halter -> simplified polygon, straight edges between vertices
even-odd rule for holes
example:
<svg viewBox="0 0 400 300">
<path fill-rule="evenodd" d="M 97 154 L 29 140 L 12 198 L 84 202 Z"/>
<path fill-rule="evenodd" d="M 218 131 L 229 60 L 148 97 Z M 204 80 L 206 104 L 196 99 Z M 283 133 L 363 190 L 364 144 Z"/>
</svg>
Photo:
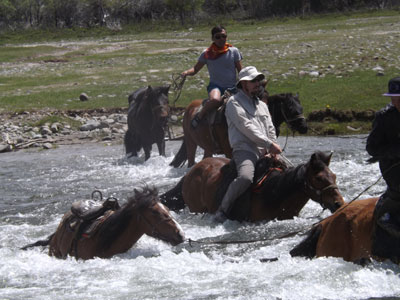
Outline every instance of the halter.
<svg viewBox="0 0 400 300">
<path fill-rule="evenodd" d="M 321 205 L 325 208 L 325 207 L 322 202 L 323 193 L 330 190 L 334 190 L 338 189 L 338 186 L 335 184 L 331 184 L 324 187 L 320 189 L 318 189 L 312 186 L 306 178 L 304 181 L 304 192 L 313 200 Z"/>
<path fill-rule="evenodd" d="M 137 215 L 138 213 L 138 220 L 139 222 L 141 217 L 145 223 L 151 228 L 151 235 L 154 237 L 164 241 L 168 241 L 168 238 L 167 238 L 163 236 L 157 231 L 157 227 L 161 224 L 165 222 L 173 220 L 172 217 L 168 216 L 168 217 L 162 219 L 154 225 L 152 225 L 150 221 L 138 210 Z M 154 206 L 158 203 L 156 203 L 148 207 Z"/>
<path fill-rule="evenodd" d="M 283 106 L 281 102 L 280 109 L 281 107 L 281 112 L 283 116 L 286 123 L 291 130 L 294 131 L 294 129 L 292 125 L 291 126 L 291 122 L 301 119 L 305 120 L 305 118 L 303 114 L 299 114 L 290 119 L 288 118 L 287 117 L 283 108 Z"/>
</svg>

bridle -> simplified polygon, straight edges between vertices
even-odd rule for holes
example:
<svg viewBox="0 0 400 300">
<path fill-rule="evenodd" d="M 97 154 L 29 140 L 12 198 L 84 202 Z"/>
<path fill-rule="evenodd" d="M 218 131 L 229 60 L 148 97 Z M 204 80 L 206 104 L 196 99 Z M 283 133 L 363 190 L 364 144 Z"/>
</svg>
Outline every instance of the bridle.
<svg viewBox="0 0 400 300">
<path fill-rule="evenodd" d="M 157 231 L 157 227 L 161 224 L 173 220 L 171 216 L 169 216 L 165 218 L 163 218 L 158 222 L 156 224 L 152 224 L 144 214 L 140 212 L 140 210 L 139 208 L 137 212 L 138 218 L 139 223 L 141 219 L 145 222 L 147 226 L 151 228 L 151 236 L 164 241 L 168 241 L 168 238 L 164 236 Z M 157 203 L 152 204 L 154 205 L 148 206 L 151 207 L 157 205 Z"/>
<path fill-rule="evenodd" d="M 304 180 L 304 191 L 306 194 L 308 196 L 314 201 L 318 203 L 324 207 L 325 208 L 324 204 L 322 202 L 322 198 L 324 193 L 328 191 L 334 190 L 338 190 L 339 189 L 337 185 L 335 184 L 329 184 L 326 186 L 322 188 L 317 188 L 313 187 L 306 177 Z"/>
<path fill-rule="evenodd" d="M 290 123 L 296 121 L 300 119 L 305 120 L 305 118 L 303 114 L 301 113 L 296 115 L 292 118 L 289 119 L 286 114 L 284 110 L 282 101 L 281 100 L 280 106 L 281 112 L 284 119 L 289 128 L 293 131 L 295 131 L 292 124 Z"/>
</svg>

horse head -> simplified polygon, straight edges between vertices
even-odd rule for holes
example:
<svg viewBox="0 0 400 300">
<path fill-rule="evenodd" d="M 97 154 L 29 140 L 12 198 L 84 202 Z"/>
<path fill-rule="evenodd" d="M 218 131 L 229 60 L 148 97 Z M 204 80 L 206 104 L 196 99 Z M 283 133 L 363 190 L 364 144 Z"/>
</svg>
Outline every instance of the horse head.
<svg viewBox="0 0 400 300">
<path fill-rule="evenodd" d="M 274 123 L 278 136 L 279 134 L 279 127 L 282 122 L 286 122 L 289 127 L 293 132 L 297 131 L 302 134 L 307 133 L 308 127 L 305 118 L 303 114 L 303 108 L 298 97 L 298 95 L 294 95 L 290 93 L 280 94 L 276 95 L 268 96 L 267 101 L 273 123 Z"/>
<path fill-rule="evenodd" d="M 305 191 L 310 197 L 313 200 L 320 204 L 324 208 L 326 208 L 333 212 L 339 208 L 345 203 L 343 197 L 342 197 L 336 184 L 336 176 L 329 168 L 329 164 L 332 156 L 332 152 L 328 155 L 318 151 L 311 155 L 310 160 L 305 165 L 306 172 L 305 173 Z"/>
<path fill-rule="evenodd" d="M 168 243 L 175 246 L 183 242 L 185 238 L 182 228 L 174 219 L 167 208 L 162 204 L 160 203 L 157 191 L 156 189 L 144 188 L 143 191 L 134 190 L 136 202 L 137 202 L 138 214 L 139 219 L 143 225 L 145 233 L 150 236 Z"/>
<path fill-rule="evenodd" d="M 154 87 L 148 86 L 147 90 L 146 91 L 146 96 L 151 106 L 152 114 L 155 120 L 158 120 L 162 122 L 166 122 L 170 112 L 168 97 L 168 94 L 170 86 L 163 86 L 152 88 Z"/>
</svg>

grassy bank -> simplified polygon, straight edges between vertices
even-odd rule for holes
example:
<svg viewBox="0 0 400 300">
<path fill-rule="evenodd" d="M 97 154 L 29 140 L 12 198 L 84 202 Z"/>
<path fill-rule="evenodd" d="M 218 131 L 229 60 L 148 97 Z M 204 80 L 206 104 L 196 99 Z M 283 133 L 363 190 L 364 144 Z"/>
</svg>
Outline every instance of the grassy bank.
<svg viewBox="0 0 400 300">
<path fill-rule="evenodd" d="M 9 112 L 27 110 L 53 109 L 57 110 L 126 107 L 128 94 L 142 86 L 171 84 L 171 74 L 177 74 L 194 65 L 200 52 L 210 44 L 210 26 L 176 30 L 174 26 L 153 26 L 153 31 L 145 31 L 145 26 L 137 33 L 128 28 L 121 31 L 94 30 L 90 31 L 38 32 L 27 40 L 24 32 L 1 37 L 0 58 L 0 112 Z M 380 96 L 386 89 L 388 79 L 400 74 L 400 30 L 399 11 L 385 11 L 348 15 L 336 15 L 270 20 L 265 22 L 245 21 L 241 23 L 227 22 L 229 41 L 240 49 L 244 55 L 243 66 L 254 65 L 266 74 L 270 80 L 268 88 L 271 93 L 291 92 L 299 94 L 306 115 L 314 110 L 331 109 L 377 110 L 387 103 L 388 99 Z M 205 88 L 208 82 L 207 71 L 205 67 L 199 74 L 187 80 L 177 105 L 186 106 L 192 99 L 206 97 Z M 79 101 L 79 95 L 84 92 L 91 98 L 86 102 Z M 175 98 L 172 92 L 170 98 Z"/>
</svg>

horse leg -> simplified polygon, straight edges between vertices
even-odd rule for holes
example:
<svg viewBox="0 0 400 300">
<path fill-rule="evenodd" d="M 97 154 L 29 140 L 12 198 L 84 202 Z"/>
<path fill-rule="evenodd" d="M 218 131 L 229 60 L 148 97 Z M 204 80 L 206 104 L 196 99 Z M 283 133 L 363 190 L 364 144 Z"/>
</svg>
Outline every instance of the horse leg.
<svg viewBox="0 0 400 300">
<path fill-rule="evenodd" d="M 166 156 L 165 153 L 165 141 L 163 137 L 162 140 L 161 140 L 157 142 L 157 147 L 159 152 L 159 156 L 160 155 L 165 157 Z"/>
<path fill-rule="evenodd" d="M 137 156 L 137 144 L 136 137 L 134 133 L 128 129 L 128 130 L 125 134 L 124 138 L 124 142 L 126 151 L 126 154 L 130 156 Z"/>
<path fill-rule="evenodd" d="M 152 150 L 152 146 L 151 144 L 149 145 L 143 145 L 143 149 L 145 153 L 145 161 L 146 161 L 150 158 L 151 148 Z"/>
</svg>

